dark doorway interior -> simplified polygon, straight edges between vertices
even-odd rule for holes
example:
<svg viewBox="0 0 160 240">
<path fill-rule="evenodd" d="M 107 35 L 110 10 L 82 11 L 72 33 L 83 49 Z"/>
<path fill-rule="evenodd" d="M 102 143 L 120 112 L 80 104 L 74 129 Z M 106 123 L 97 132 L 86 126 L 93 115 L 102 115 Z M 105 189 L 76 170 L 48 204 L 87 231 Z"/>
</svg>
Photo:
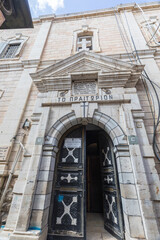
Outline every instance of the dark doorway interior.
<svg viewBox="0 0 160 240">
<path fill-rule="evenodd" d="M 99 153 L 98 134 L 98 130 L 88 130 L 86 133 L 86 147 L 87 171 L 87 196 L 86 194 L 87 200 L 87 213 L 102 213 L 103 211 L 102 185 L 101 176 L 101 170 Z"/>
</svg>

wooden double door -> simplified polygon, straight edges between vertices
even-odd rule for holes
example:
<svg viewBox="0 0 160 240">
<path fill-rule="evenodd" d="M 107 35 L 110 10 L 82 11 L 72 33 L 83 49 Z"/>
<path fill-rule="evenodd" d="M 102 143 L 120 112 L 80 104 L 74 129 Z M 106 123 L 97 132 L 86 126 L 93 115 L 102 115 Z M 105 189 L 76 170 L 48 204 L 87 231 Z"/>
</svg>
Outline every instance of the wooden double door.
<svg viewBox="0 0 160 240">
<path fill-rule="evenodd" d="M 95 131 L 93 127 L 80 126 L 73 130 L 72 130 L 65 135 L 60 144 L 60 150 L 57 158 L 54 181 L 53 184 L 53 191 L 50 210 L 48 240 L 79 240 L 86 240 L 86 212 L 103 212 L 104 220 L 104 228 L 114 235 L 118 239 L 124 239 L 123 230 L 123 224 L 122 213 L 116 167 L 112 144 L 105 132 L 98 128 Z"/>
</svg>

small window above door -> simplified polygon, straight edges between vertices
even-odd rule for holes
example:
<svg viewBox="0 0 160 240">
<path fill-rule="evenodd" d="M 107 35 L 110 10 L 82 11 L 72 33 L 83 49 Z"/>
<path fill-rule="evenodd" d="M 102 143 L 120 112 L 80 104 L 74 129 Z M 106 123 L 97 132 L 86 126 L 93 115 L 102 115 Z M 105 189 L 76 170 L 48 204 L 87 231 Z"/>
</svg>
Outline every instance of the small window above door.
<svg viewBox="0 0 160 240">
<path fill-rule="evenodd" d="M 88 50 L 86 51 L 93 50 L 93 42 L 92 44 L 93 40 L 93 33 L 89 33 L 83 36 L 79 35 L 77 38 L 77 51 Z"/>
<path fill-rule="evenodd" d="M 81 51 L 85 50 L 86 51 L 90 51 L 99 52 L 101 51 L 100 48 L 98 33 L 98 29 L 94 28 L 91 28 L 87 25 L 83 25 L 81 29 L 77 30 L 74 31 L 73 35 L 73 39 L 72 54 L 74 54 Z"/>
</svg>

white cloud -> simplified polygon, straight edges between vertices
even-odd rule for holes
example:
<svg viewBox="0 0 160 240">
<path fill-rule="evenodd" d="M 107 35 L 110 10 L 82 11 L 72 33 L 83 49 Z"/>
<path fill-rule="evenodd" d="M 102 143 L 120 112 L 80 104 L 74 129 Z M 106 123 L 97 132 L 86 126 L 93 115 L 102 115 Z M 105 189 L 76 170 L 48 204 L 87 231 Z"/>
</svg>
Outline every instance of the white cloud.
<svg viewBox="0 0 160 240">
<path fill-rule="evenodd" d="M 39 9 L 41 10 L 45 9 L 47 5 L 52 8 L 52 9 L 54 12 L 59 8 L 63 8 L 64 6 L 64 0 L 37 0 L 39 5 Z"/>
</svg>

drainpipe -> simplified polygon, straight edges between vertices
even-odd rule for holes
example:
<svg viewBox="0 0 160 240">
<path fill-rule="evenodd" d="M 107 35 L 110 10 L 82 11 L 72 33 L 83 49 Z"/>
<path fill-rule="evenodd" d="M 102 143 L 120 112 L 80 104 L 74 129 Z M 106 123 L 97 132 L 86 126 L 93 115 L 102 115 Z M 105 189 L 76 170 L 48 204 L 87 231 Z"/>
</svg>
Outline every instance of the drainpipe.
<svg viewBox="0 0 160 240">
<path fill-rule="evenodd" d="M 12 179 L 13 173 L 14 175 L 16 165 L 19 159 L 20 155 L 22 151 L 25 151 L 24 145 L 22 144 L 25 134 L 23 134 L 22 139 L 21 141 L 17 140 L 17 141 L 19 144 L 19 148 L 16 156 L 12 165 L 11 171 L 10 171 L 8 179 L 4 190 L 0 201 L 0 212 L 1 212 L 5 198 L 8 191 L 8 188 Z"/>
</svg>

